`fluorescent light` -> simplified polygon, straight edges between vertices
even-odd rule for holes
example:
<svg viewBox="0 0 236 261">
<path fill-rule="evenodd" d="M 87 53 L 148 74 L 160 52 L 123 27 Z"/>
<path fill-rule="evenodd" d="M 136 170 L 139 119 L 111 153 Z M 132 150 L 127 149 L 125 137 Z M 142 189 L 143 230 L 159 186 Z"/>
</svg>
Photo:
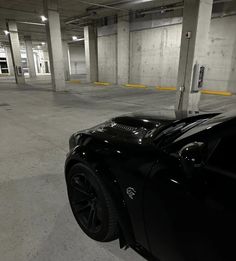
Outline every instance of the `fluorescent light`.
<svg viewBox="0 0 236 261">
<path fill-rule="evenodd" d="M 43 42 L 40 44 L 44 45 L 47 43 Z"/>
<path fill-rule="evenodd" d="M 85 39 L 83 38 L 79 38 L 76 36 L 72 36 L 72 40 L 75 41 L 83 41 Z"/>
<path fill-rule="evenodd" d="M 39 45 L 36 47 L 39 49 L 42 47 Z"/>
<path fill-rule="evenodd" d="M 39 16 L 41 17 L 42 22 L 44 22 L 48 20 L 44 15 Z"/>
<path fill-rule="evenodd" d="M 78 38 L 77 41 L 84 41 L 84 38 Z"/>
<path fill-rule="evenodd" d="M 4 30 L 5 35 L 11 34 L 10 33 L 10 32 L 6 30 Z"/>
</svg>

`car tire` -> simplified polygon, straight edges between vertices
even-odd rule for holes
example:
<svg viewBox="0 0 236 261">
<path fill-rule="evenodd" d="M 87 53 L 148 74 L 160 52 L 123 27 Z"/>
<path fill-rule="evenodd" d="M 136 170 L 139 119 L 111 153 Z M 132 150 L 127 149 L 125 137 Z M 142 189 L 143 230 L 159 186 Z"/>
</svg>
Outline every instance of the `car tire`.
<svg viewBox="0 0 236 261">
<path fill-rule="evenodd" d="M 118 222 L 117 213 L 113 203 L 110 195 L 107 190 L 101 177 L 96 174 L 89 166 L 82 163 L 78 163 L 73 166 L 70 170 L 67 176 L 67 183 L 68 195 L 70 203 L 71 208 L 75 218 L 82 230 L 91 238 L 97 241 L 104 242 L 108 242 L 116 239 L 118 234 L 117 224 Z"/>
</svg>

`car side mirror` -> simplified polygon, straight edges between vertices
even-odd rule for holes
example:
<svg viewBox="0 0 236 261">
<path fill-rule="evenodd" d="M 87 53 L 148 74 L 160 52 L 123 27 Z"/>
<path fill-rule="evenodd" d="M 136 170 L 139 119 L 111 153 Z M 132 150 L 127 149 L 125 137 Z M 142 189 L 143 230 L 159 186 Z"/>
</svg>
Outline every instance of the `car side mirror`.
<svg viewBox="0 0 236 261">
<path fill-rule="evenodd" d="M 200 167 L 203 161 L 206 147 L 204 143 L 202 142 L 194 142 L 186 145 L 182 148 L 181 149 L 178 154 L 179 154 L 180 161 L 184 170 L 187 174 L 191 174 L 195 168 Z"/>
</svg>

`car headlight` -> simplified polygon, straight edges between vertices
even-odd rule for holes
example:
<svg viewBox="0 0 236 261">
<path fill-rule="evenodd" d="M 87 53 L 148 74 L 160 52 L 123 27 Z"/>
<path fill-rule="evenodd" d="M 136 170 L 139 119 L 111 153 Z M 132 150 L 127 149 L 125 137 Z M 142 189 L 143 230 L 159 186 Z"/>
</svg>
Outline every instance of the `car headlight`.
<svg viewBox="0 0 236 261">
<path fill-rule="evenodd" d="M 105 122 L 88 129 L 83 130 L 79 130 L 81 131 L 75 133 L 70 137 L 69 142 L 69 149 L 71 150 L 77 146 L 80 138 L 83 135 L 81 134 L 93 133 L 93 131 L 102 131 L 103 129 L 104 128 L 110 126 L 112 122 L 111 120 Z"/>
<path fill-rule="evenodd" d="M 69 139 L 69 150 L 72 150 L 76 145 L 76 140 L 74 136 L 74 133 Z"/>
<path fill-rule="evenodd" d="M 74 134 L 70 137 L 69 142 L 69 149 L 72 150 L 74 148 L 78 145 L 78 141 L 80 137 L 80 135 L 78 134 Z"/>
</svg>

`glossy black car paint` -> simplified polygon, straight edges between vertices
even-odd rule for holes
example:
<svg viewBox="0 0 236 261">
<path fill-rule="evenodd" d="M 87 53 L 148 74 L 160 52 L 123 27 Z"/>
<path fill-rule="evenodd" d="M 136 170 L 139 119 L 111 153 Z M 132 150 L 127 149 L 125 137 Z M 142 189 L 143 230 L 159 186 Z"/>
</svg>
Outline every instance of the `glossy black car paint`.
<svg viewBox="0 0 236 261">
<path fill-rule="evenodd" d="M 234 165 L 229 171 L 213 165 L 221 160 L 214 159 L 214 154 L 224 138 L 232 140 L 229 145 L 236 144 L 236 113 L 232 112 L 227 114 L 204 114 L 179 120 L 173 115 L 158 114 L 154 115 L 149 114 L 121 116 L 93 128 L 75 133 L 70 140 L 71 149 L 66 159 L 65 170 L 66 175 L 72 166 L 78 162 L 84 162 L 90 165 L 105 182 L 118 211 L 119 219 L 120 237 L 125 244 L 134 248 L 150 260 L 173 261 L 181 260 L 190 261 L 208 261 L 212 260 L 217 261 L 236 260 L 236 255 L 234 251 L 234 244 L 236 212 L 236 174 Z M 228 153 L 230 148 L 222 146 L 221 157 Z M 131 189 L 134 193 L 132 197 L 128 196 Z"/>
</svg>

